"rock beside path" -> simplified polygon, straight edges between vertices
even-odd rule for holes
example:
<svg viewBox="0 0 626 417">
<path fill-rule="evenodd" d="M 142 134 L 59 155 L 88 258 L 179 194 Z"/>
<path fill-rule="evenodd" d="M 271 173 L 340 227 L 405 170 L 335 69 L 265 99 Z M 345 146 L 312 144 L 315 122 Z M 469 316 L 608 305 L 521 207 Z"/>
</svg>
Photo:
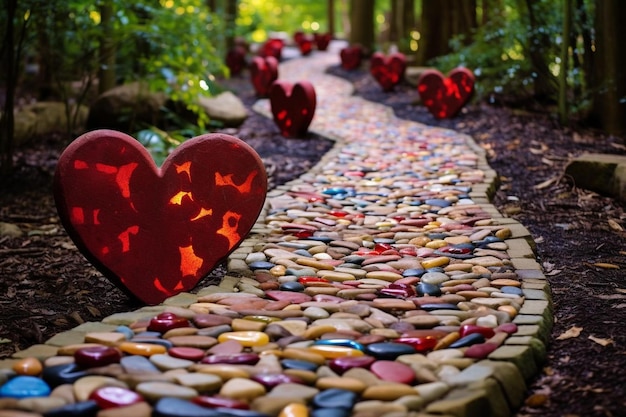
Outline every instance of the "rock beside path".
<svg viewBox="0 0 626 417">
<path fill-rule="evenodd" d="M 626 202 L 626 156 L 594 153 L 590 153 L 581 155 L 570 162 L 565 169 L 565 174 L 571 178 L 574 182 L 575 186 L 616 198 L 622 202 Z"/>
</svg>

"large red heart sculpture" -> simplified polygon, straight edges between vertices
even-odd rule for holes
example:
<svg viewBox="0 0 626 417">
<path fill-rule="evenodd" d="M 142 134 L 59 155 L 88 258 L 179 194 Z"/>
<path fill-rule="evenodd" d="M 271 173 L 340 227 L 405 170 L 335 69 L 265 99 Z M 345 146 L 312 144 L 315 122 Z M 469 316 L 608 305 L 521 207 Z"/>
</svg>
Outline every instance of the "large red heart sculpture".
<svg viewBox="0 0 626 417">
<path fill-rule="evenodd" d="M 277 80 L 272 86 L 269 97 L 274 122 L 279 128 L 283 136 L 288 137 L 301 137 L 305 135 L 314 115 L 316 106 L 316 94 L 313 85 L 307 81 L 301 81 L 294 84 L 281 80 Z"/>
<path fill-rule="evenodd" d="M 362 57 L 362 47 L 358 45 L 351 46 L 341 49 L 340 53 L 341 65 L 342 68 L 349 71 L 357 69 L 361 65 Z"/>
<path fill-rule="evenodd" d="M 378 51 L 372 55 L 370 62 L 370 73 L 382 87 L 384 91 L 391 91 L 403 78 L 406 68 L 406 58 L 404 54 L 400 53 L 393 53 L 388 56 L 386 56 Z"/>
<path fill-rule="evenodd" d="M 264 57 L 257 56 L 253 58 L 250 67 L 250 74 L 252 83 L 256 93 L 260 97 L 266 97 L 269 93 L 271 86 L 278 77 L 278 60 L 272 56 Z"/>
<path fill-rule="evenodd" d="M 263 164 L 256 152 L 243 141 L 225 134 L 207 134 L 188 140 L 173 151 L 160 168 L 155 165 L 147 150 L 131 137 L 120 132 L 108 130 L 98 130 L 84 134 L 69 145 L 59 159 L 54 180 L 54 197 L 61 221 L 78 248 L 104 275 L 121 288 L 148 304 L 158 304 L 168 297 L 191 289 L 241 243 L 254 225 L 261 210 L 266 196 L 267 179 Z"/>
<path fill-rule="evenodd" d="M 469 100 L 473 94 L 475 79 L 473 73 L 469 69 L 460 67 L 449 72 L 447 78 L 440 72 L 433 69 L 424 71 L 418 80 L 418 91 L 424 105 L 434 117 L 439 119 L 450 118 L 456 115 L 460 110 Z"/>
</svg>

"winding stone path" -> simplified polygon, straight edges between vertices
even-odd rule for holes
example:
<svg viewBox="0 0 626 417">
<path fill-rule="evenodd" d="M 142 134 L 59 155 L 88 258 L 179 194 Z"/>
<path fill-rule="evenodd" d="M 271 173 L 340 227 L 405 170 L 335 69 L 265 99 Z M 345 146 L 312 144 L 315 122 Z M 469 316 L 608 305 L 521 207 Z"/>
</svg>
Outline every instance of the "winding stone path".
<svg viewBox="0 0 626 417">
<path fill-rule="evenodd" d="M 27 376 L 34 357 L 44 364 L 44 379 L 50 385 L 71 371 L 53 373 L 55 366 L 73 366 L 75 360 L 85 364 L 76 380 L 64 379 L 58 384 L 74 394 L 42 394 L 43 400 L 0 399 L 0 417 L 4 408 L 30 411 L 33 417 L 62 406 L 71 407 L 95 401 L 101 408 L 104 386 L 137 392 L 146 402 L 100 412 L 99 416 L 127 415 L 142 416 L 305 416 L 512 416 L 523 402 L 527 382 L 541 370 L 553 317 L 548 283 L 535 259 L 531 235 L 521 224 L 502 216 L 490 202 L 498 175 L 488 166 L 483 151 L 466 135 L 395 118 L 389 108 L 354 97 L 350 83 L 324 73 L 327 67 L 339 63 L 337 50 L 282 62 L 279 78 L 294 81 L 306 79 L 315 85 L 318 104 L 311 130 L 337 141 L 334 147 L 309 173 L 268 193 L 265 209 L 250 235 L 228 259 L 228 273 L 220 284 L 170 298 L 161 305 L 109 316 L 100 323 L 87 323 L 23 351 L 0 363 L 0 390 L 20 376 Z M 105 363 L 93 358 L 108 348 L 123 352 L 122 358 Z M 269 102 L 260 100 L 254 109 L 269 116 Z"/>
</svg>

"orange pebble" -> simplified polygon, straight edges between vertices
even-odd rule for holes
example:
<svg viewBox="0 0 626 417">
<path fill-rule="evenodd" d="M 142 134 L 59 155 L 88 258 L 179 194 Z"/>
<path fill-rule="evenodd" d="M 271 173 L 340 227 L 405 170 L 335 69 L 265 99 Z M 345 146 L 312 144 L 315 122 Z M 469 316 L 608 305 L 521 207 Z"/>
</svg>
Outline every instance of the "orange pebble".
<svg viewBox="0 0 626 417">
<path fill-rule="evenodd" d="M 14 363 L 12 368 L 18 375 L 37 376 L 43 371 L 43 366 L 40 360 L 36 358 L 32 357 L 28 357 L 20 360 Z"/>
</svg>

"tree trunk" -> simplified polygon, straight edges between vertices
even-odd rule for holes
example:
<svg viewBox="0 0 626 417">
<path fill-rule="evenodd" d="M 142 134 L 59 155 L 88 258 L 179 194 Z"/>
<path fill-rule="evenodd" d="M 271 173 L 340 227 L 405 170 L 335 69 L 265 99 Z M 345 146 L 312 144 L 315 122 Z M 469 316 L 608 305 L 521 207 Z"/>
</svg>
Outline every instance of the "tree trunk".
<svg viewBox="0 0 626 417">
<path fill-rule="evenodd" d="M 99 55 L 100 53 L 99 87 L 98 85 L 99 95 L 115 87 L 116 83 L 116 48 L 113 34 L 114 32 L 113 26 L 114 22 L 114 9 L 112 0 L 107 0 L 102 2 L 100 8 L 102 33 L 101 35 Z"/>
<path fill-rule="evenodd" d="M 626 134 L 626 55 L 621 51 L 620 43 L 626 36 L 626 26 L 622 20 L 626 14 L 626 3 L 622 0 L 596 0 L 595 4 L 596 10 L 595 26 L 596 36 L 596 50 L 594 58 L 593 88 L 594 90 L 593 105 L 590 117 L 592 122 L 610 134 Z"/>
<path fill-rule="evenodd" d="M 563 17 L 562 40 L 560 57 L 561 61 L 560 70 L 558 79 L 559 83 L 558 109 L 560 124 L 565 124 L 568 120 L 569 115 L 568 102 L 568 85 L 567 81 L 569 66 L 570 32 L 571 34 L 572 11 L 573 5 L 572 0 L 563 0 Z"/>
<path fill-rule="evenodd" d="M 17 43 L 15 37 L 15 21 L 17 13 L 17 0 L 8 0 L 6 5 L 7 17 L 6 33 L 4 35 L 5 43 L 3 47 L 4 56 L 0 57 L 3 60 L 2 65 L 6 75 L 6 85 L 4 110 L 0 118 L 0 181 L 5 180 L 12 171 L 13 167 L 14 139 L 14 103 L 15 89 L 17 78 L 16 53 L 17 49 Z"/>
<path fill-rule="evenodd" d="M 236 20 L 237 14 L 238 4 L 237 0 L 226 0 L 225 11 L 225 16 L 226 36 L 225 41 L 226 45 L 226 51 L 231 50 L 235 45 Z"/>
<path fill-rule="evenodd" d="M 545 49 L 549 47 L 551 43 L 547 31 L 540 29 L 546 26 L 541 17 L 535 11 L 535 0 L 525 0 L 529 21 L 530 28 L 527 47 L 529 52 L 529 57 L 536 74 L 534 81 L 534 88 L 536 97 L 542 101 L 554 99 L 555 93 L 558 93 L 558 83 L 550 71 L 545 58 L 546 54 Z M 521 4 L 519 10 L 523 10 Z"/>
<path fill-rule="evenodd" d="M 476 17 L 476 0 L 466 0 L 462 2 L 455 0 L 422 0 L 422 20 L 421 25 L 422 29 L 417 59 L 419 65 L 425 65 L 430 59 L 448 54 L 451 50 L 449 42 L 455 36 L 464 35 L 466 44 L 470 42 L 472 37 L 472 33 L 477 24 Z"/>
<path fill-rule="evenodd" d="M 374 47 L 374 10 L 375 0 L 350 0 L 350 29 L 349 42 L 352 44 L 360 44 L 363 48 L 366 55 L 370 55 Z"/>
</svg>

